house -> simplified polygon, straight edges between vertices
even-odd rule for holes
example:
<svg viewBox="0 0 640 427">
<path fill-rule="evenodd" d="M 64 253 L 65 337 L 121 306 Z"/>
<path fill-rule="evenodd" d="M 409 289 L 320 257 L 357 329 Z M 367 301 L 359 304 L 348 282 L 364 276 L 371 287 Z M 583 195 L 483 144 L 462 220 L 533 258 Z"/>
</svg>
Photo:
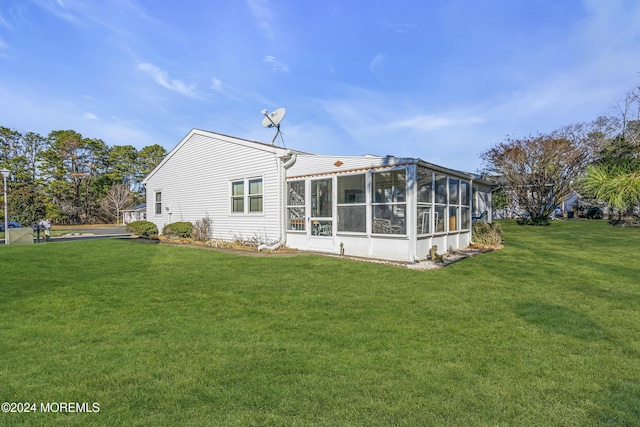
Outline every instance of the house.
<svg viewBox="0 0 640 427">
<path fill-rule="evenodd" d="M 432 245 L 437 245 L 440 252 L 468 246 L 471 242 L 472 188 L 478 189 L 486 206 L 490 206 L 490 184 L 481 180 L 474 185 L 475 175 L 449 169 L 414 158 L 401 158 L 390 156 L 334 156 L 318 155 L 206 131 L 193 129 L 144 180 L 147 195 L 146 212 L 147 220 L 155 223 L 160 231 L 167 224 L 178 221 L 196 221 L 208 216 L 212 223 L 211 238 L 224 240 L 255 239 L 272 248 L 284 243 L 289 247 L 305 250 L 404 261 L 425 259 Z"/>
<path fill-rule="evenodd" d="M 122 210 L 122 218 L 123 224 L 128 224 L 135 221 L 146 220 L 146 204 L 142 204 L 135 206 Z"/>
</svg>

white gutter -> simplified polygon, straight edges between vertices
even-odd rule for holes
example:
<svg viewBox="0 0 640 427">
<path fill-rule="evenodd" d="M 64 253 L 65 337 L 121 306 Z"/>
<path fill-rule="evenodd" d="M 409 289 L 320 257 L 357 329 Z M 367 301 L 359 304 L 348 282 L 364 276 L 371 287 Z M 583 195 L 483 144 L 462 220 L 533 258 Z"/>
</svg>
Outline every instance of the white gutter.
<svg viewBox="0 0 640 427">
<path fill-rule="evenodd" d="M 279 241 L 272 245 L 263 244 L 258 246 L 258 251 L 267 250 L 275 250 L 277 249 L 286 242 L 286 199 L 287 201 L 286 193 L 287 189 L 286 176 L 286 170 L 293 166 L 297 159 L 297 154 L 289 151 L 288 153 L 278 158 L 283 162 L 281 168 L 279 168 L 279 178 L 281 181 L 282 185 L 280 193 L 280 220 L 279 231 L 280 237 Z M 285 163 L 285 160 L 288 156 L 290 157 Z"/>
</svg>

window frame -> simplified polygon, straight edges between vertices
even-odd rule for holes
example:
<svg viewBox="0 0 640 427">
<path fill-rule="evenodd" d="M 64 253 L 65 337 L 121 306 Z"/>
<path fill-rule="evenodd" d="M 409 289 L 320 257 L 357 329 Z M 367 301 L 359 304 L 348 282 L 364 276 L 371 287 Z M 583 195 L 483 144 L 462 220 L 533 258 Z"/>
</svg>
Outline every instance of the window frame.
<svg viewBox="0 0 640 427">
<path fill-rule="evenodd" d="M 162 215 L 162 190 L 158 190 L 154 192 L 154 215 Z"/>
<path fill-rule="evenodd" d="M 264 176 L 254 176 L 243 178 L 233 179 L 229 180 L 229 213 L 232 215 L 262 215 L 264 212 Z M 250 193 L 251 189 L 251 183 L 257 181 L 261 181 L 261 193 Z M 251 207 L 251 201 L 259 198 L 262 199 L 261 209 L 253 211 Z M 234 185 L 238 185 L 239 183 L 242 194 L 234 194 Z M 236 210 L 234 201 L 241 201 L 242 205 L 242 209 Z"/>
</svg>

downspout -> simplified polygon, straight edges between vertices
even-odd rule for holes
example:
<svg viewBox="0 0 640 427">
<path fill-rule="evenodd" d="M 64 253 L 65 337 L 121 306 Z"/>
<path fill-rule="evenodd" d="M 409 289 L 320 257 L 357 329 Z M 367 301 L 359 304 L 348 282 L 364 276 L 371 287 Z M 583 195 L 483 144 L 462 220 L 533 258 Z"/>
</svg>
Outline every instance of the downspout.
<svg viewBox="0 0 640 427">
<path fill-rule="evenodd" d="M 287 201 L 286 192 L 286 170 L 290 168 L 297 161 L 297 156 L 295 153 L 291 153 L 289 159 L 283 163 L 281 168 L 279 168 L 279 178 L 281 181 L 281 186 L 280 196 L 281 194 L 280 206 L 279 225 L 280 237 L 279 241 L 272 245 L 263 244 L 258 246 L 258 251 L 267 250 L 275 250 L 277 249 L 286 242 L 286 199 Z M 287 155 L 278 158 L 283 162 L 287 156 Z"/>
</svg>

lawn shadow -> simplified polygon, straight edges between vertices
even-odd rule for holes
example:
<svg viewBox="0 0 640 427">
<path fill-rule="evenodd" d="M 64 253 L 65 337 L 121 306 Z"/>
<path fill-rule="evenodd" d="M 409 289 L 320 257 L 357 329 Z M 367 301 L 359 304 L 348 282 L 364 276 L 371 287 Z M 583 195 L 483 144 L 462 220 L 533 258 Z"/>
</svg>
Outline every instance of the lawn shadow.
<svg viewBox="0 0 640 427">
<path fill-rule="evenodd" d="M 576 338 L 590 341 L 610 339 L 609 335 L 606 330 L 584 313 L 578 312 L 562 306 L 538 301 L 532 301 L 523 303 L 517 305 L 515 309 L 516 314 L 528 322 L 547 332 L 555 334 L 570 336 Z"/>
<path fill-rule="evenodd" d="M 615 303 L 627 307 L 633 308 L 640 305 L 640 295 L 636 293 L 626 291 L 618 288 L 597 286 L 577 286 L 572 289 L 585 295 L 604 299 L 612 303 Z"/>
<path fill-rule="evenodd" d="M 604 425 L 637 425 L 638 420 L 640 420 L 640 382 L 636 379 L 625 379 L 613 383 L 606 392 L 604 398 L 594 414 L 599 424 Z"/>
</svg>

